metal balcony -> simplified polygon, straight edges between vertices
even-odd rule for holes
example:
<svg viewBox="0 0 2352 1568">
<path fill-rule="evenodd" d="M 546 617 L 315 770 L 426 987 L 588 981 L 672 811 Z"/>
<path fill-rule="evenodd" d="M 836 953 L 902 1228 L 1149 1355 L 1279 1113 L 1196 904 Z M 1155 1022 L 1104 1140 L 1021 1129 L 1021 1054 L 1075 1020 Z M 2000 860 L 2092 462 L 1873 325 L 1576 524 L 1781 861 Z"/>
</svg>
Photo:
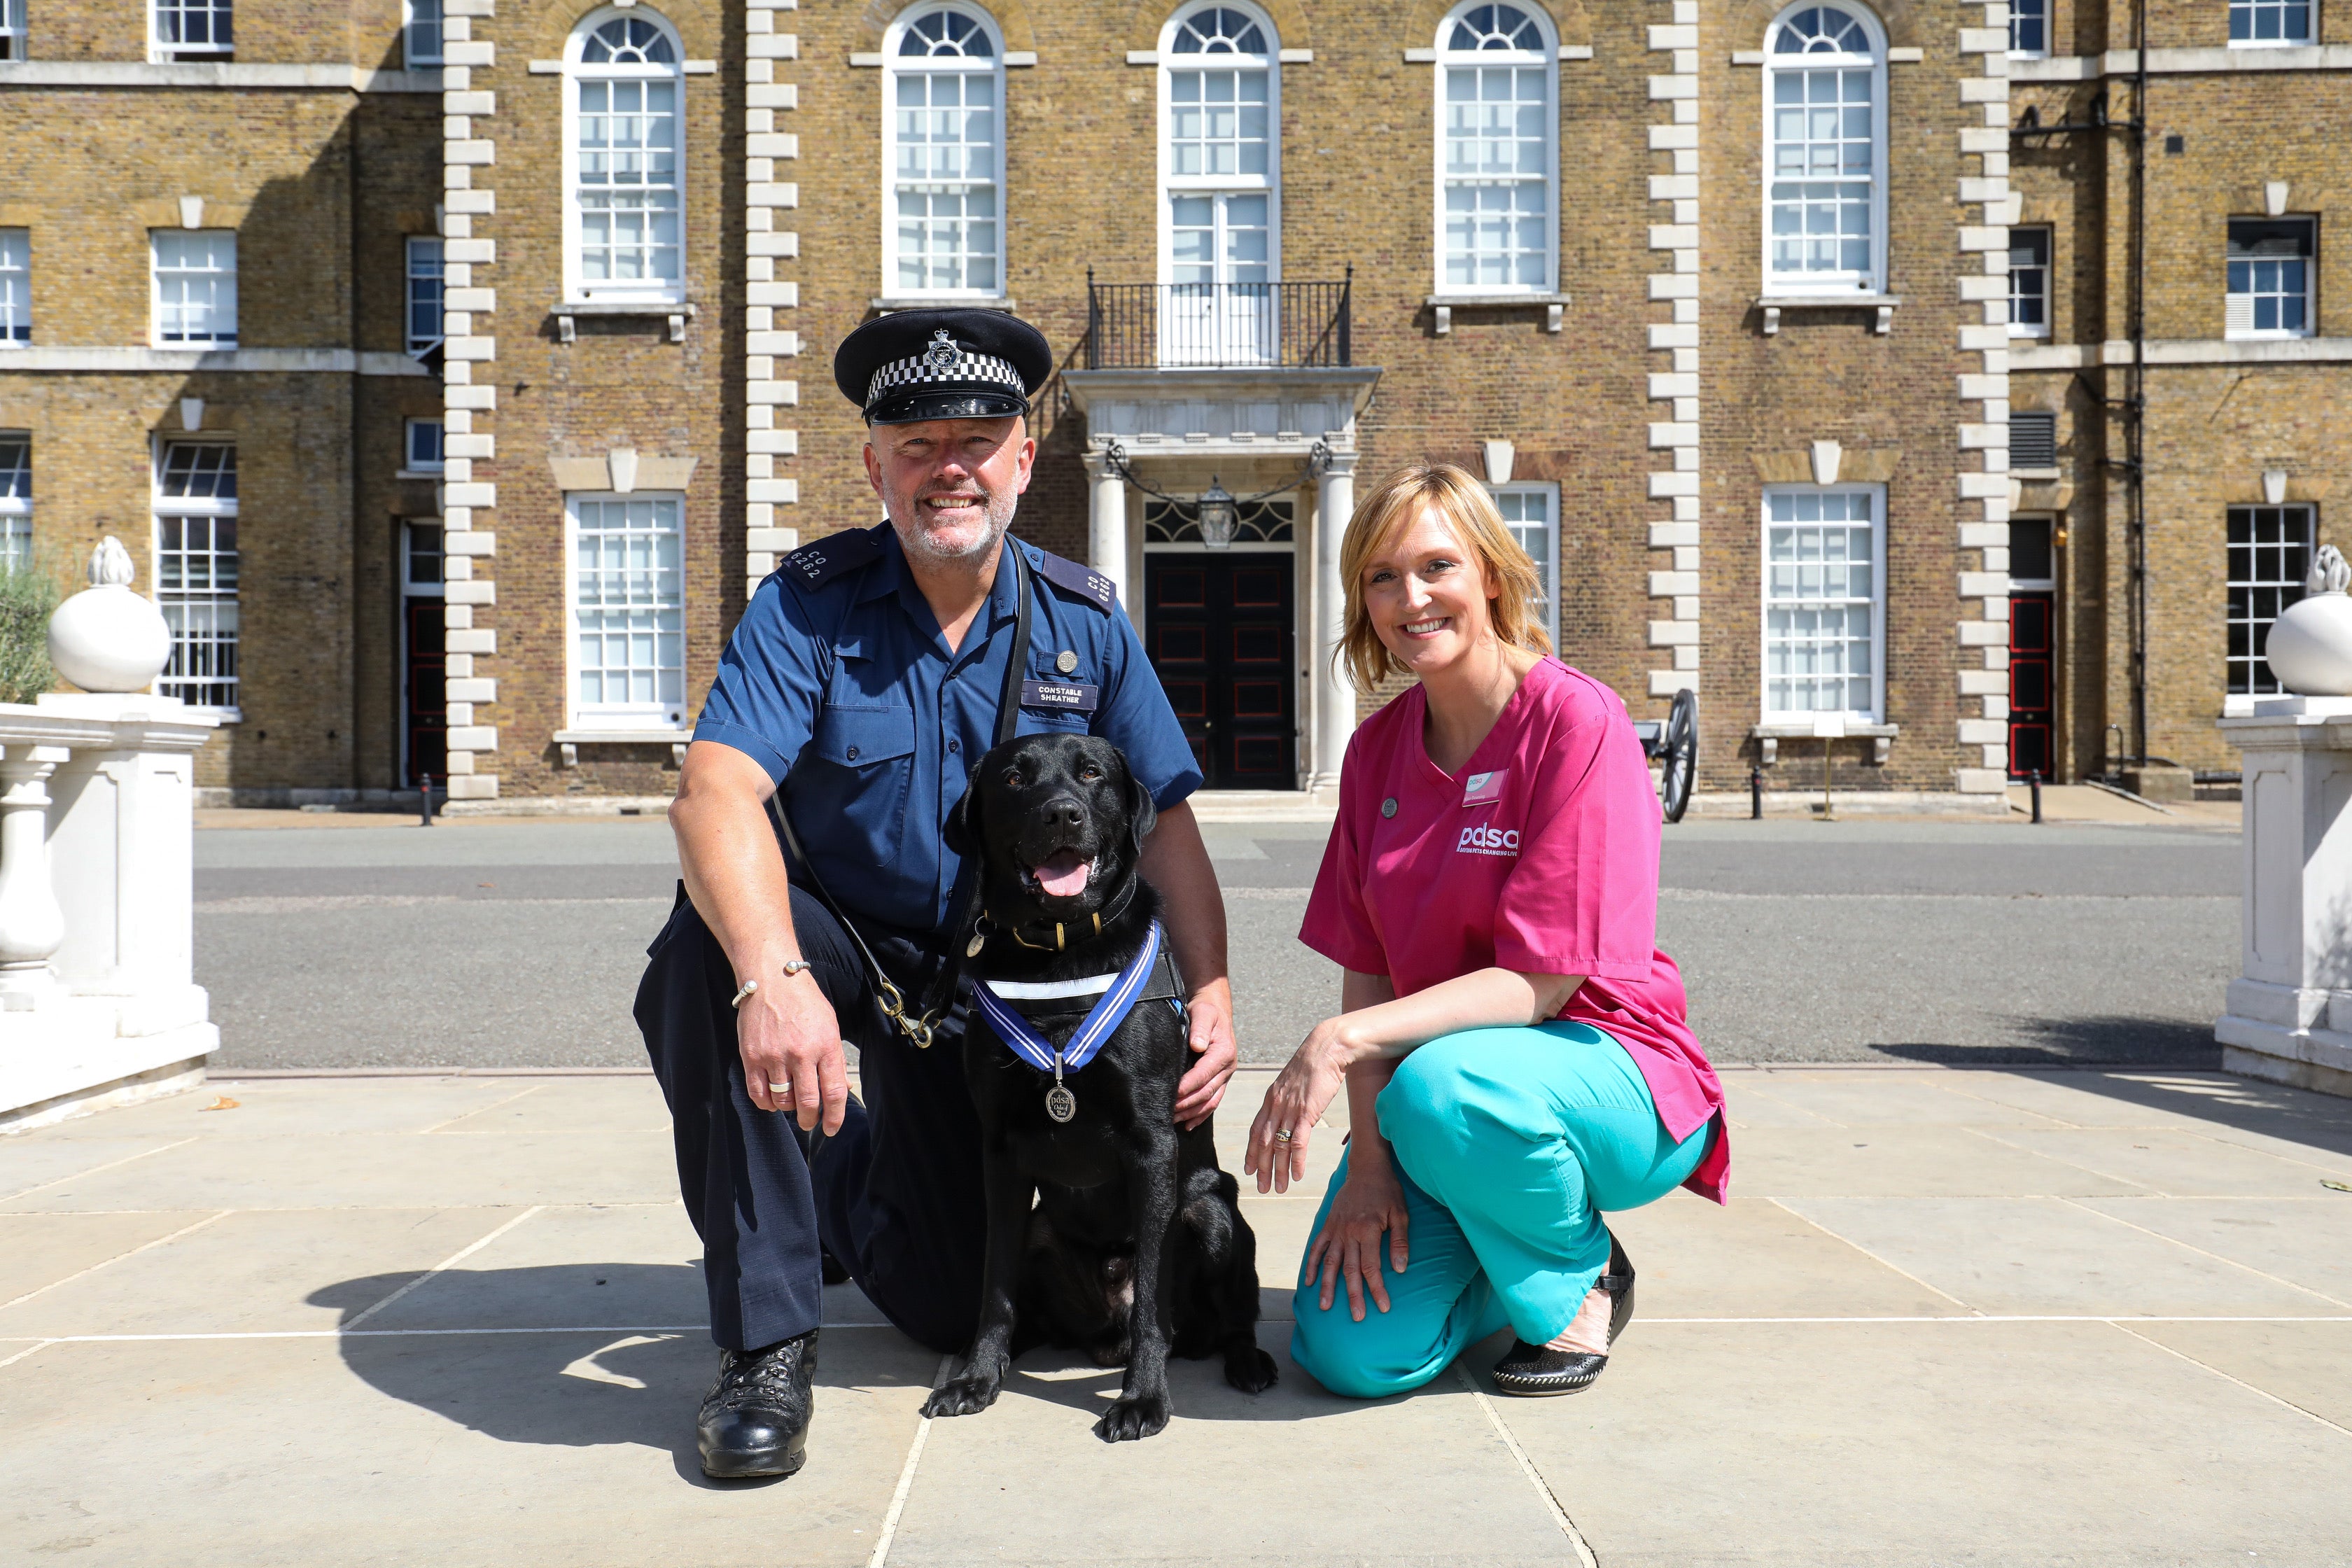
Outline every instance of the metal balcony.
<svg viewBox="0 0 2352 1568">
<path fill-rule="evenodd" d="M 1215 368 L 1331 368 L 1350 366 L 1352 266 L 1340 281 L 1244 283 L 1097 284 L 1089 270 L 1087 369 Z"/>
</svg>

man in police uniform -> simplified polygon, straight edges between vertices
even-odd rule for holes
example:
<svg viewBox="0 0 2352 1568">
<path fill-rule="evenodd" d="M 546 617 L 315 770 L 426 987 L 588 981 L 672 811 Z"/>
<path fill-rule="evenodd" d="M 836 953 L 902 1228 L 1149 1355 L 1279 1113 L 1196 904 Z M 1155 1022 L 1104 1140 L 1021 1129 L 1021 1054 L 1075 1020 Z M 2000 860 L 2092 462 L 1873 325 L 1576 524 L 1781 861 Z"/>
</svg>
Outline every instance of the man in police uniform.
<svg viewBox="0 0 2352 1568">
<path fill-rule="evenodd" d="M 1009 658 L 1024 661 L 1018 732 L 1089 731 L 1121 746 L 1160 809 L 1142 868 L 1165 898 L 1168 937 L 1189 984 L 1192 1064 L 1179 1091 L 1178 1120 L 1195 1124 L 1219 1101 L 1235 1058 L 1221 892 L 1186 798 L 1202 781 L 1184 736 L 1108 579 L 1007 536 L 1036 450 L 1025 429 L 1027 402 L 1053 368 L 1045 340 L 1013 316 L 980 310 L 909 310 L 877 319 L 846 337 L 835 355 L 836 384 L 862 408 L 870 431 L 863 460 L 888 521 L 804 546 L 759 587 L 731 638 L 688 749 L 672 809 L 686 895 L 654 948 L 635 1013 L 670 1108 L 684 1199 L 705 1245 L 706 1281 L 722 1370 L 698 1416 L 701 1462 L 711 1476 L 790 1475 L 803 1463 L 824 1269 L 838 1263 L 895 1325 L 935 1351 L 963 1351 L 976 1325 L 984 1234 L 977 1121 L 961 1073 L 961 1004 L 944 1015 L 926 1048 L 886 1016 L 855 939 L 861 935 L 912 1017 L 953 955 L 960 859 L 943 846 L 942 823 L 996 734 Z M 777 793 L 809 864 L 788 869 L 765 809 Z M 1029 646 L 1014 647 L 1022 576 L 1033 599 Z M 858 1046 L 863 1104 L 846 1092 L 844 1043 Z M 811 872 L 855 929 L 854 934 L 810 891 Z"/>
</svg>

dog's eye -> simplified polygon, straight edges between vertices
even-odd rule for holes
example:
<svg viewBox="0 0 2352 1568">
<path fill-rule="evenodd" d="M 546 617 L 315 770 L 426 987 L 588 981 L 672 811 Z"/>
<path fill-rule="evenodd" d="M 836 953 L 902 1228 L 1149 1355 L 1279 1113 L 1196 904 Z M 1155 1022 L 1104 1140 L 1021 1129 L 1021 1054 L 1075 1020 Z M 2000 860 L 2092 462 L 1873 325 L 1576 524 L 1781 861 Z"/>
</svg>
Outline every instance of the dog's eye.
<svg viewBox="0 0 2352 1568">
<path fill-rule="evenodd" d="M 1082 782 L 1091 783 L 1099 781 L 1104 776 L 1098 768 L 1091 764 L 1086 764 L 1081 767 L 1079 776 Z"/>
<path fill-rule="evenodd" d="M 1024 786 L 1024 781 L 1020 772 L 1016 769 L 1007 771 L 1003 781 L 1007 787 L 1017 789 Z"/>
</svg>

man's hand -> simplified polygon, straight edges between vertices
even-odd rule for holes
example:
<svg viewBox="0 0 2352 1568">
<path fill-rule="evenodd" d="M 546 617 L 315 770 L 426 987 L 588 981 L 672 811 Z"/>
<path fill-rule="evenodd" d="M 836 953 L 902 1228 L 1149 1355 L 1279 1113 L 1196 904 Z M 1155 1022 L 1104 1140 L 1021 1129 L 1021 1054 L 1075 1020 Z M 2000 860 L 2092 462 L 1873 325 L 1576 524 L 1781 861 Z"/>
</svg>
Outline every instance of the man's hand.
<svg viewBox="0 0 2352 1568">
<path fill-rule="evenodd" d="M 739 1047 L 751 1099 L 762 1110 L 793 1113 L 803 1131 L 820 1126 L 828 1137 L 837 1132 L 845 1118 L 847 1091 L 845 1058 L 835 1015 L 813 976 L 804 972 L 789 978 L 768 979 L 738 1009 Z"/>
<path fill-rule="evenodd" d="M 1202 986 L 1188 1001 L 1190 1047 L 1198 1058 L 1181 1080 L 1174 1119 L 1188 1131 L 1198 1126 L 1218 1106 L 1238 1060 L 1229 981 L 1221 977 Z"/>
</svg>

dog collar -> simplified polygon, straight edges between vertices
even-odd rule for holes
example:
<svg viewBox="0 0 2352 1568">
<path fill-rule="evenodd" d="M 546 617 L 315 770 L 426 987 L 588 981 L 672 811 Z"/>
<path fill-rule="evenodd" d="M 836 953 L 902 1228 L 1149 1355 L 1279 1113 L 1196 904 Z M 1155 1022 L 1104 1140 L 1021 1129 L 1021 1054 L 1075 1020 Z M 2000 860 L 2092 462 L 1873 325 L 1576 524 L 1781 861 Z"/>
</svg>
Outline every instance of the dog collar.
<svg viewBox="0 0 2352 1568">
<path fill-rule="evenodd" d="M 1105 908 L 1089 916 L 1090 926 L 1062 922 L 1041 921 L 1024 925 L 1006 925 L 984 909 L 976 921 L 968 956 L 976 957 L 985 942 L 988 927 L 1004 931 L 1018 944 L 1036 951 L 1065 952 L 1069 931 L 1079 930 L 1082 941 L 1099 936 L 1106 921 L 1118 920 L 1132 901 L 1139 878 L 1131 876 Z"/>
<path fill-rule="evenodd" d="M 1062 1080 L 1066 1071 L 1076 1072 L 1094 1059 L 1140 999 L 1161 954 L 1161 927 L 1156 920 L 1150 923 L 1141 949 L 1108 986 L 1065 1046 L 1057 1048 L 1046 1039 L 986 981 L 973 981 L 972 999 L 990 1026 L 1015 1055 L 1038 1071 L 1052 1073 L 1055 1081 L 1045 1097 L 1046 1110 L 1055 1122 L 1068 1122 L 1076 1114 L 1076 1098 Z"/>
</svg>

